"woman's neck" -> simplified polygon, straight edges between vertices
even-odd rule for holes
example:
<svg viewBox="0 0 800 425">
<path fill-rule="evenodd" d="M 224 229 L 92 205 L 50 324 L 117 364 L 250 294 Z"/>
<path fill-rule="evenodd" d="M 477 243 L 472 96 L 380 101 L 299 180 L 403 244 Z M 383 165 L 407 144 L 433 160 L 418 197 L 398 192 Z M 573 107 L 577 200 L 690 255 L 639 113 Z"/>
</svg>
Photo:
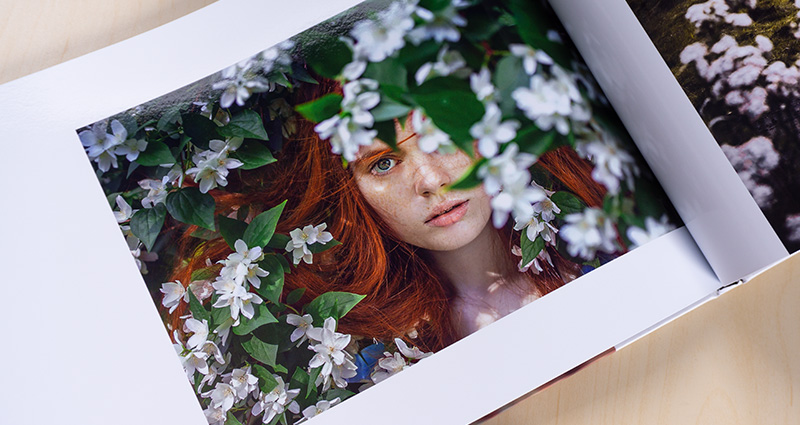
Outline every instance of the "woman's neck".
<svg viewBox="0 0 800 425">
<path fill-rule="evenodd" d="M 430 251 L 439 269 L 451 283 L 457 294 L 451 305 L 453 320 L 459 334 L 463 337 L 491 323 L 536 299 L 538 295 L 527 274 L 518 272 L 514 264 L 510 262 L 508 253 L 497 231 L 489 224 L 472 242 L 454 251 Z"/>
<path fill-rule="evenodd" d="M 514 268 L 509 267 L 507 255 L 502 248 L 502 244 L 499 233 L 488 223 L 478 236 L 468 244 L 455 250 L 447 251 L 430 251 L 437 266 L 453 285 L 459 295 L 474 295 L 495 290 L 496 286 L 507 280 Z"/>
</svg>

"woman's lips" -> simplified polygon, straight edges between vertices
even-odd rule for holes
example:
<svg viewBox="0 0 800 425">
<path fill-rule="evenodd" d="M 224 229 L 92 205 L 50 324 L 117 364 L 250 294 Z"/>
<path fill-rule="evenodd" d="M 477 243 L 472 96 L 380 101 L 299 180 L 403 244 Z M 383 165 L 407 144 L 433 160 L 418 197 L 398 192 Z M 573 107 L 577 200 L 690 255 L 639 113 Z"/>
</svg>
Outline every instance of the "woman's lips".
<svg viewBox="0 0 800 425">
<path fill-rule="evenodd" d="M 462 219 L 467 212 L 469 200 L 465 201 L 460 201 L 456 202 L 451 205 L 444 204 L 441 208 L 442 212 L 435 215 L 427 220 L 424 224 L 436 227 L 445 227 L 453 224 Z"/>
</svg>

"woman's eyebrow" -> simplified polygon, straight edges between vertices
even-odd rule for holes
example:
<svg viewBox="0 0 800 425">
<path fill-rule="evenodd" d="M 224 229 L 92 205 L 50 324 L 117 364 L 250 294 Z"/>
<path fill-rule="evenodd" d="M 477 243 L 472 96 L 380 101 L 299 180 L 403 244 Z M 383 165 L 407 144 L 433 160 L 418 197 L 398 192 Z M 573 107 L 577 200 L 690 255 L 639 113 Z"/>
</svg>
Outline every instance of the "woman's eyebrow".
<svg viewBox="0 0 800 425">
<path fill-rule="evenodd" d="M 353 161 L 353 164 L 356 165 L 363 163 L 371 163 L 375 159 L 381 157 L 394 151 L 392 148 L 385 148 L 387 149 L 374 150 L 370 151 Z M 398 146 L 410 140 L 418 134 L 413 133 L 412 134 L 397 142 Z"/>
<path fill-rule="evenodd" d="M 352 164 L 357 165 L 364 163 L 370 163 L 374 160 L 387 154 L 392 153 L 394 149 L 388 148 L 386 149 L 374 150 L 366 153 L 366 154 L 356 159 Z"/>
</svg>

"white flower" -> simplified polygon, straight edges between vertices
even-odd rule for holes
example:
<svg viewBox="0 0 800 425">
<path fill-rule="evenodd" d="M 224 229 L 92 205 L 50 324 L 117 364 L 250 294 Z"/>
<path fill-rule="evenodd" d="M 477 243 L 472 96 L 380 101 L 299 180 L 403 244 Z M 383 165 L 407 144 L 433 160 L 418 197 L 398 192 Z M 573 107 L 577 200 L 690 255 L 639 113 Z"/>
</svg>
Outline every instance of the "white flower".
<svg viewBox="0 0 800 425">
<path fill-rule="evenodd" d="M 142 200 L 142 206 L 145 208 L 151 208 L 160 203 L 164 203 L 168 194 L 167 184 L 170 180 L 170 176 L 164 176 L 161 180 L 151 179 L 144 179 L 137 182 L 142 189 L 148 190 L 148 194 Z"/>
<path fill-rule="evenodd" d="M 417 347 L 410 348 L 403 340 L 399 338 L 394 339 L 395 344 L 400 351 L 406 358 L 413 359 L 422 359 L 430 356 L 434 353 L 430 352 L 423 352 Z"/>
<path fill-rule="evenodd" d="M 354 59 L 367 59 L 372 62 L 379 62 L 394 54 L 405 45 L 405 34 L 415 26 L 411 16 L 414 6 L 404 2 L 393 2 L 389 8 L 378 13 L 376 21 L 369 19 L 357 22 L 350 34 L 356 42 L 354 49 Z"/>
<path fill-rule="evenodd" d="M 211 398 L 210 406 L 227 411 L 231 409 L 235 400 L 236 392 L 234 388 L 230 385 L 225 383 L 220 382 L 216 384 L 214 389 L 202 394 L 203 397 L 207 398 Z"/>
<path fill-rule="evenodd" d="M 324 231 L 327 226 L 324 222 L 322 224 L 315 226 L 308 225 L 301 229 L 299 228 L 295 229 L 290 232 L 291 239 L 287 244 L 285 251 L 292 252 L 294 264 L 299 264 L 301 259 L 308 264 L 312 264 L 312 253 L 307 246 L 316 243 L 325 244 L 333 239 L 332 235 L 328 232 Z"/>
<path fill-rule="evenodd" d="M 520 231 L 521 230 L 526 229 L 526 236 L 530 241 L 534 241 L 536 237 L 541 235 L 543 240 L 554 245 L 555 243 L 555 235 L 559 230 L 553 226 L 548 221 L 544 221 L 533 215 L 527 221 L 519 217 L 515 217 L 515 223 L 514 230 Z"/>
<path fill-rule="evenodd" d="M 569 130 L 568 123 L 564 117 L 571 113 L 571 100 L 568 94 L 558 91 L 555 84 L 553 84 L 540 75 L 534 75 L 531 79 L 529 88 L 521 87 L 514 90 L 512 94 L 517 106 L 524 112 L 526 116 L 535 122 L 537 126 L 544 130 L 548 130 L 555 125 L 559 133 L 567 134 Z"/>
<path fill-rule="evenodd" d="M 112 167 L 117 168 L 118 164 L 115 152 L 117 146 L 126 140 L 127 136 L 127 132 L 123 125 L 117 120 L 112 120 L 111 125 L 113 134 L 106 134 L 107 126 L 105 123 L 98 123 L 83 131 L 78 135 L 90 159 L 96 161 L 99 169 L 104 172 L 108 171 Z"/>
<path fill-rule="evenodd" d="M 470 129 L 470 135 L 478 140 L 478 150 L 481 155 L 487 158 L 492 158 L 498 153 L 498 144 L 500 144 L 508 142 L 516 137 L 516 132 L 520 125 L 519 121 L 513 120 L 507 120 L 501 124 L 502 114 L 498 106 L 493 103 L 486 104 L 486 111 L 482 120 L 474 124 Z"/>
<path fill-rule="evenodd" d="M 227 419 L 227 411 L 220 408 L 209 406 L 203 411 L 206 417 L 209 425 L 224 425 Z"/>
<path fill-rule="evenodd" d="M 309 361 L 309 367 L 314 368 L 322 366 L 320 374 L 325 380 L 332 372 L 334 365 L 343 365 L 346 361 L 350 361 L 350 354 L 344 351 L 351 339 L 351 336 L 335 332 L 336 323 L 335 319 L 328 317 L 324 323 L 323 328 L 314 328 L 307 331 L 307 335 L 312 339 L 320 342 L 317 344 L 309 345 L 309 349 L 318 353 Z"/>
<path fill-rule="evenodd" d="M 611 253 L 615 251 L 614 241 L 617 235 L 611 220 L 605 216 L 602 210 L 595 208 L 588 208 L 581 213 L 568 214 L 565 218 L 566 224 L 561 227 L 560 231 L 562 239 L 567 242 L 567 250 L 570 255 L 583 258 L 589 260 L 593 259 L 597 250 Z"/>
<path fill-rule="evenodd" d="M 426 153 L 431 153 L 437 151 L 444 154 L 454 153 L 457 150 L 449 135 L 436 127 L 430 118 L 426 117 L 421 110 L 417 109 L 412 112 L 412 127 L 414 131 L 418 136 L 417 143 L 420 150 Z"/>
<path fill-rule="evenodd" d="M 493 211 L 493 223 L 496 228 L 501 228 L 506 222 L 508 218 L 508 214 L 513 212 L 513 215 L 525 221 L 529 220 L 534 214 L 532 204 L 545 198 L 546 194 L 541 188 L 535 187 L 530 185 L 530 177 L 528 173 L 520 175 L 515 181 L 505 183 L 502 191 L 491 200 L 491 204 Z"/>
<path fill-rule="evenodd" d="M 445 41 L 457 42 L 460 38 L 460 33 L 457 27 L 464 27 L 467 23 L 465 19 L 457 13 L 459 9 L 468 6 L 468 2 L 464 0 L 452 0 L 448 6 L 434 13 L 421 7 L 417 6 L 414 13 L 423 20 L 424 24 L 418 26 L 408 33 L 409 40 L 416 45 L 428 39 L 434 39 L 438 43 Z"/>
<path fill-rule="evenodd" d="M 374 117 L 368 111 L 378 105 L 380 101 L 380 94 L 373 90 L 377 90 L 378 84 L 375 80 L 367 79 L 361 79 L 346 83 L 343 88 L 343 98 L 341 105 L 343 111 L 350 114 L 352 122 L 361 126 L 368 127 L 373 125 L 374 121 Z"/>
<path fill-rule="evenodd" d="M 561 209 L 548 197 L 539 202 L 535 203 L 533 206 L 535 213 L 539 215 L 542 220 L 546 222 L 552 221 L 555 217 L 555 215 L 560 213 Z"/>
<path fill-rule="evenodd" d="M 239 313 L 251 320 L 255 312 L 253 304 L 260 304 L 264 301 L 257 295 L 248 291 L 241 285 L 232 280 L 226 279 L 214 281 L 213 286 L 217 291 L 215 292 L 220 296 L 213 305 L 214 308 L 219 308 L 230 307 L 230 315 L 232 320 L 238 320 Z"/>
<path fill-rule="evenodd" d="M 133 210 L 131 206 L 127 203 L 121 195 L 118 195 L 115 200 L 118 207 L 120 211 L 114 211 L 114 215 L 119 225 L 131 219 L 133 215 L 137 210 Z"/>
<path fill-rule="evenodd" d="M 314 405 L 308 407 L 302 411 L 304 418 L 307 419 L 314 417 L 327 410 L 341 400 L 337 397 L 329 401 L 325 400 L 321 400 Z"/>
<path fill-rule="evenodd" d="M 224 260 L 218 262 L 225 265 L 220 272 L 221 279 L 229 279 L 234 281 L 238 284 L 242 284 L 245 279 L 254 287 L 260 288 L 261 281 L 260 278 L 268 276 L 269 272 L 259 267 L 258 262 L 262 257 L 262 248 L 257 246 L 249 249 L 243 240 L 239 239 L 233 244 L 236 252 L 230 255 Z"/>
<path fill-rule="evenodd" d="M 206 358 L 214 357 L 217 363 L 221 365 L 225 365 L 226 361 L 221 352 L 219 348 L 214 342 L 210 341 L 204 341 L 198 349 L 194 350 L 195 352 L 202 353 L 206 354 Z"/>
<path fill-rule="evenodd" d="M 492 158 L 478 169 L 477 175 L 483 182 L 486 193 L 490 195 L 497 195 L 505 184 L 516 181 L 529 175 L 527 170 L 536 160 L 536 156 L 523 152 L 520 153 L 516 143 L 510 143 L 500 155 Z"/>
<path fill-rule="evenodd" d="M 269 83 L 261 77 L 255 74 L 253 67 L 254 63 L 250 60 L 246 60 L 224 69 L 221 73 L 222 80 L 216 82 L 211 86 L 215 90 L 223 90 L 220 100 L 220 106 L 223 108 L 228 108 L 235 102 L 238 106 L 243 106 L 246 100 L 255 92 L 265 91 L 269 89 Z"/>
<path fill-rule="evenodd" d="M 385 357 L 378 360 L 377 365 L 381 368 L 371 375 L 371 378 L 376 384 L 401 371 L 408 366 L 405 360 L 398 351 L 393 355 L 387 352 L 383 354 Z"/>
<path fill-rule="evenodd" d="M 307 339 L 307 334 L 308 330 L 312 329 L 313 317 L 309 314 L 304 314 L 302 317 L 291 313 L 286 316 L 287 323 L 296 327 L 290 336 L 290 342 L 298 342 L 298 345 Z"/>
<path fill-rule="evenodd" d="M 509 47 L 510 52 L 515 56 L 522 58 L 523 62 L 523 68 L 528 75 L 532 75 L 536 72 L 537 64 L 551 65 L 554 63 L 551 57 L 541 50 L 536 50 L 525 44 L 510 44 Z"/>
<path fill-rule="evenodd" d="M 762 136 L 758 136 L 739 146 L 721 145 L 721 148 L 758 205 L 762 207 L 769 207 L 774 201 L 772 188 L 760 183 L 765 178 L 780 164 L 780 155 L 775 149 L 771 140 Z"/>
<path fill-rule="evenodd" d="M 357 367 L 349 358 L 345 358 L 343 362 L 340 364 L 333 363 L 331 373 L 328 377 L 321 374 L 317 377 L 316 386 L 323 385 L 322 390 L 324 392 L 330 388 L 331 381 L 339 388 L 346 388 L 347 384 L 347 379 L 357 376 Z"/>
<path fill-rule="evenodd" d="M 300 389 L 287 389 L 288 386 L 279 375 L 272 375 L 277 382 L 276 386 L 268 393 L 260 393 L 257 398 L 255 403 L 252 408 L 251 413 L 254 415 L 258 415 L 264 412 L 262 422 L 266 424 L 270 422 L 275 416 L 283 413 L 285 409 L 297 414 L 299 411 L 299 406 L 297 402 L 292 400 L 300 394 Z"/>
<path fill-rule="evenodd" d="M 639 173 L 638 168 L 634 159 L 628 152 L 620 148 L 616 140 L 611 137 L 608 133 L 602 133 L 602 139 L 596 139 L 579 146 L 579 152 L 583 154 L 591 160 L 595 165 L 592 174 L 593 179 L 603 184 L 611 194 L 615 194 L 619 192 L 621 179 L 626 181 L 629 188 L 633 188 L 633 177 Z"/>
<path fill-rule="evenodd" d="M 178 306 L 181 300 L 188 303 L 189 296 L 185 288 L 181 283 L 182 282 L 176 280 L 175 282 L 170 282 L 162 283 L 162 286 L 160 290 L 164 295 L 162 300 L 162 304 L 165 308 L 169 308 L 170 315 Z"/>
<path fill-rule="evenodd" d="M 187 346 L 191 349 L 195 349 L 203 344 L 207 341 L 209 331 L 208 327 L 208 323 L 206 319 L 203 319 L 202 322 L 193 318 L 188 318 L 184 323 L 185 331 L 195 333 L 187 342 Z"/>
<path fill-rule="evenodd" d="M 552 260 L 549 254 L 546 249 L 542 249 L 538 255 L 532 260 L 528 264 L 523 264 L 524 259 L 520 258 L 520 261 L 518 265 L 518 270 L 521 272 L 527 272 L 533 266 L 533 272 L 538 275 L 540 273 L 545 270 L 539 260 L 548 262 L 552 268 L 554 266 Z M 512 246 L 512 254 L 516 256 L 522 257 L 523 255 L 522 251 L 520 247 L 516 245 Z"/>
<path fill-rule="evenodd" d="M 223 382 L 229 384 L 233 390 L 237 400 L 245 399 L 249 394 L 257 389 L 258 379 L 250 373 L 251 367 L 249 366 L 246 368 L 238 368 L 223 376 Z"/>
<path fill-rule="evenodd" d="M 329 139 L 332 146 L 332 152 L 335 154 L 340 154 L 348 161 L 354 161 L 360 146 L 368 146 L 372 144 L 377 134 L 377 130 L 367 130 L 361 125 L 353 121 L 351 117 L 347 116 L 343 118 L 339 115 L 336 115 L 322 122 L 315 126 L 315 130 L 323 140 Z"/>
<path fill-rule="evenodd" d="M 215 328 L 214 333 L 218 334 L 222 345 L 225 345 L 230 332 L 231 327 L 238 326 L 240 322 L 238 317 L 234 318 L 228 317 L 221 323 Z"/>
<path fill-rule="evenodd" d="M 650 241 L 659 237 L 674 229 L 674 226 L 669 222 L 668 217 L 665 215 L 658 221 L 651 217 L 645 217 L 645 229 L 632 226 L 628 228 L 627 233 L 628 238 L 633 244 L 632 248 L 638 247 L 643 245 Z"/>
<path fill-rule="evenodd" d="M 415 80 L 419 86 L 429 78 L 445 76 L 453 74 L 460 76 L 464 76 L 468 75 L 469 69 L 464 69 L 466 63 L 462 55 L 457 50 L 449 51 L 446 45 L 437 53 L 437 60 L 434 64 L 429 62 L 422 65 L 415 74 Z"/>
<path fill-rule="evenodd" d="M 199 183 L 199 188 L 202 193 L 206 193 L 210 190 L 218 186 L 227 186 L 227 178 L 230 169 L 234 169 L 243 166 L 242 162 L 236 159 L 228 158 L 228 152 L 235 150 L 241 144 L 242 140 L 237 138 L 228 141 L 214 140 L 209 141 L 210 150 L 204 151 L 194 155 L 192 159 L 196 166 L 186 170 L 186 174 L 192 177 L 195 181 Z"/>
<path fill-rule="evenodd" d="M 471 89 L 479 100 L 485 103 L 493 103 L 499 100 L 496 88 L 494 86 L 491 81 L 491 74 L 487 67 L 483 67 L 480 72 L 476 74 L 474 73 L 470 75 L 470 85 Z"/>
<path fill-rule="evenodd" d="M 115 148 L 114 154 L 119 155 L 125 155 L 127 160 L 132 161 L 136 160 L 141 152 L 145 150 L 148 144 L 146 140 L 141 139 L 127 139 Z"/>
</svg>

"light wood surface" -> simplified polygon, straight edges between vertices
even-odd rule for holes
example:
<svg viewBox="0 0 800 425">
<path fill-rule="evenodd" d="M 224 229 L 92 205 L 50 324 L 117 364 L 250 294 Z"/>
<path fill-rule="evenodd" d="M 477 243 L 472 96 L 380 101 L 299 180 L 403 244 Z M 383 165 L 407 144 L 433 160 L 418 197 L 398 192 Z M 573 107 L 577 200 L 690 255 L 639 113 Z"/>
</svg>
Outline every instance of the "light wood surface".
<svg viewBox="0 0 800 425">
<path fill-rule="evenodd" d="M 800 382 L 800 257 L 794 256 L 760 275 L 750 282 L 695 310 L 617 352 L 599 359 L 576 373 L 522 399 L 484 423 L 488 425 L 529 423 L 544 424 L 800 424 L 800 403 L 795 403 L 794 384 Z M 209 0 L 0 0 L 0 84 L 109 45 L 168 22 L 213 2 Z"/>
</svg>

